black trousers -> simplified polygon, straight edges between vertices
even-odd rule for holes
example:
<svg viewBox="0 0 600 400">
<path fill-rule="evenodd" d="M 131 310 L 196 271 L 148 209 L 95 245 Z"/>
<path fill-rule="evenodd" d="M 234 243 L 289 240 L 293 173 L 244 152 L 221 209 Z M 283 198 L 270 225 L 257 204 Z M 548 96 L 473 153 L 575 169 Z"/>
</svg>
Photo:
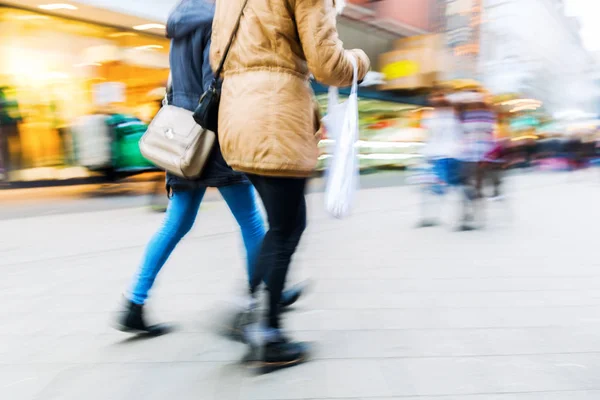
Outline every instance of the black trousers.
<svg viewBox="0 0 600 400">
<path fill-rule="evenodd" d="M 269 306 L 268 321 L 269 327 L 280 329 L 280 311 L 279 306 L 291 260 L 306 226 L 306 212 L 305 191 L 307 179 L 303 178 L 281 178 L 251 175 L 247 175 L 256 189 L 264 205 L 269 225 L 269 229 L 264 239 L 251 285 L 251 291 L 255 292 L 265 277 L 269 294 Z"/>
</svg>

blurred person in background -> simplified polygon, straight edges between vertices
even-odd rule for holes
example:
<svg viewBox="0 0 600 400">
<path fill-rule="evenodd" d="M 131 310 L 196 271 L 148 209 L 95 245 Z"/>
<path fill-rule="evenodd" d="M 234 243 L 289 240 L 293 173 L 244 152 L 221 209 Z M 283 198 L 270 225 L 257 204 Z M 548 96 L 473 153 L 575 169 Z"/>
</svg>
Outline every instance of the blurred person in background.
<svg viewBox="0 0 600 400">
<path fill-rule="evenodd" d="M 19 128 L 19 124 L 22 120 L 17 101 L 9 98 L 7 93 L 9 89 L 8 87 L 0 87 L 0 178 L 9 179 L 9 174 L 14 171 L 23 167 L 23 163 Z"/>
<path fill-rule="evenodd" d="M 145 321 L 143 309 L 150 290 L 159 272 L 179 242 L 192 228 L 207 187 L 217 187 L 240 226 L 246 253 L 248 280 L 252 280 L 256 274 L 255 265 L 265 233 L 264 223 L 256 201 L 254 189 L 244 174 L 232 170 L 224 160 L 218 145 L 215 146 L 200 178 L 196 180 L 187 180 L 167 173 L 166 184 L 170 199 L 163 225 L 150 241 L 126 299 L 125 309 L 118 315 L 117 328 L 126 332 L 159 335 L 167 332 L 168 327 L 161 325 L 150 325 Z M 214 77 L 208 60 L 211 37 L 211 30 L 215 7 L 214 2 L 206 0 L 182 0 L 168 18 L 167 35 L 172 40 L 170 59 L 172 80 L 168 93 L 168 103 L 192 111 Z M 277 299 L 281 306 L 289 306 L 299 298 L 302 287 L 298 286 L 286 292 Z"/>
<path fill-rule="evenodd" d="M 483 168 L 485 169 L 482 179 L 488 178 L 491 182 L 493 191 L 490 200 L 495 201 L 504 199 L 504 195 L 502 193 L 502 183 L 504 170 L 506 162 L 506 145 L 505 141 L 499 138 L 496 138 L 492 149 L 485 155 Z"/>
<path fill-rule="evenodd" d="M 481 93 L 469 93 L 463 106 L 461 114 L 463 137 L 463 149 L 460 157 L 462 164 L 462 179 L 464 186 L 464 203 L 462 221 L 459 230 L 472 230 L 477 228 L 479 215 L 481 211 L 481 200 L 483 196 L 483 187 L 486 157 L 494 147 L 495 115 L 490 105 L 485 102 Z"/>
<path fill-rule="evenodd" d="M 568 171 L 577 171 L 581 169 L 585 166 L 584 147 L 582 137 L 578 132 L 567 137 L 566 148 L 568 167 Z"/>
<path fill-rule="evenodd" d="M 332 86 L 348 86 L 352 83 L 354 69 L 350 57 L 355 57 L 358 64 L 358 80 L 364 79 L 371 63 L 363 50 L 345 50 L 338 36 L 336 25 L 336 5 L 333 0 L 250 0 L 245 6 L 240 26 L 225 63 L 219 117 L 219 140 L 224 157 L 234 169 L 246 173 L 260 195 L 267 213 L 269 229 L 264 241 L 251 287 L 251 295 L 255 295 L 264 277 L 268 276 L 269 305 L 267 323 L 258 329 L 256 340 L 261 351 L 259 365 L 269 368 L 294 365 L 303 361 L 308 353 L 305 345 L 288 340 L 281 330 L 280 311 L 280 300 L 291 260 L 307 223 L 305 196 L 306 183 L 317 163 L 320 117 L 309 79 L 311 72 L 317 81 Z M 211 61 L 214 68 L 218 65 L 245 0 L 217 0 L 212 40 Z"/>
<path fill-rule="evenodd" d="M 462 136 L 462 129 L 459 117 L 454 106 L 447 99 L 443 90 L 437 89 L 431 95 L 429 101 L 433 110 L 426 114 L 423 120 L 423 126 L 427 132 L 427 141 L 423 154 L 432 171 L 433 181 L 424 186 L 421 217 L 418 227 L 430 227 L 438 225 L 441 209 L 441 197 L 446 194 L 448 187 L 458 183 L 460 165 L 458 159 L 461 150 Z"/>
</svg>

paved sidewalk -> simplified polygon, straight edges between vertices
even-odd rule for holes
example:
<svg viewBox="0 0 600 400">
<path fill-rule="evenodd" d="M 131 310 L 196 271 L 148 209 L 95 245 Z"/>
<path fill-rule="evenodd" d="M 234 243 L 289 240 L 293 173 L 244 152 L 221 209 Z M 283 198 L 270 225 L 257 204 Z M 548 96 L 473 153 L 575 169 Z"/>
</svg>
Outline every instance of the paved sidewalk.
<svg viewBox="0 0 600 400">
<path fill-rule="evenodd" d="M 316 342 L 315 358 L 304 366 L 256 377 L 239 364 L 245 348 L 214 335 L 213 324 L 218 319 L 226 301 L 242 287 L 244 274 L 240 241 L 235 223 L 222 202 L 208 202 L 200 213 L 197 226 L 176 251 L 160 277 L 150 305 L 154 320 L 177 322 L 179 331 L 153 340 L 133 340 L 109 327 L 110 318 L 150 236 L 160 223 L 161 216 L 139 208 L 55 215 L 0 221 L 0 399 L 123 400 L 333 399 L 484 400 L 593 400 L 600 398 L 600 261 L 598 255 L 600 187 L 591 174 L 570 182 L 565 175 L 522 176 L 511 179 L 509 205 L 489 203 L 487 230 L 480 232 L 456 233 L 447 227 L 415 231 L 417 199 L 413 187 L 393 187 L 361 190 L 354 216 L 338 222 L 325 216 L 320 193 L 309 195 L 310 223 L 293 267 L 292 282 L 309 277 L 316 281 L 314 289 L 287 318 L 286 324 L 295 338 Z"/>
</svg>

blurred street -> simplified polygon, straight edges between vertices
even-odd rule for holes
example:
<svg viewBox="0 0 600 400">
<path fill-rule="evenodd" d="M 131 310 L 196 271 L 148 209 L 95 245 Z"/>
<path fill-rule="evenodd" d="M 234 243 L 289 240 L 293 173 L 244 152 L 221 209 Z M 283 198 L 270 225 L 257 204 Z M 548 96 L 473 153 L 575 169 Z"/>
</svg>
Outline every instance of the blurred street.
<svg viewBox="0 0 600 400">
<path fill-rule="evenodd" d="M 310 222 L 292 269 L 291 283 L 306 278 L 314 279 L 314 288 L 286 318 L 285 324 L 295 338 L 315 342 L 314 358 L 304 366 L 256 377 L 240 363 L 246 349 L 214 334 L 229 300 L 244 287 L 244 273 L 238 229 L 225 204 L 215 196 L 203 205 L 195 228 L 175 252 L 160 277 L 149 304 L 152 320 L 176 322 L 177 332 L 149 340 L 134 340 L 110 327 L 111 318 L 135 269 L 145 245 L 163 216 L 147 211 L 142 195 L 116 196 L 110 207 L 91 206 L 95 199 L 55 196 L 53 201 L 33 196 L 27 200 L 30 218 L 21 214 L 23 192 L 7 194 L 2 201 L 0 252 L 0 398 L 8 400 L 231 399 L 270 399 L 547 400 L 594 400 L 600 397 L 600 262 L 597 255 L 600 181 L 594 170 L 579 175 L 555 174 L 514 175 L 507 181 L 508 202 L 487 204 L 487 225 L 484 231 L 457 233 L 451 230 L 457 200 L 448 201 L 446 227 L 415 230 L 419 198 L 414 187 L 385 185 L 377 176 L 361 190 L 353 217 L 334 221 L 325 214 L 318 184 L 308 197 Z"/>
<path fill-rule="evenodd" d="M 166 204 L 166 192 L 164 188 L 164 177 L 158 176 L 159 181 L 150 181 L 131 180 L 113 184 L 93 185 L 63 186 L 27 189 L 5 190 L 0 191 L 0 220 L 7 219 L 81 212 L 109 210 L 117 208 L 132 208 L 148 206 L 150 202 L 153 191 L 157 186 L 158 201 Z M 407 174 L 401 171 L 388 171 L 375 174 L 365 174 L 361 176 L 361 187 L 366 188 L 393 186 L 404 184 Z M 324 179 L 315 177 L 310 183 L 309 192 L 322 192 L 324 188 Z M 220 201 L 221 197 L 217 190 L 209 189 L 203 201 Z"/>
</svg>

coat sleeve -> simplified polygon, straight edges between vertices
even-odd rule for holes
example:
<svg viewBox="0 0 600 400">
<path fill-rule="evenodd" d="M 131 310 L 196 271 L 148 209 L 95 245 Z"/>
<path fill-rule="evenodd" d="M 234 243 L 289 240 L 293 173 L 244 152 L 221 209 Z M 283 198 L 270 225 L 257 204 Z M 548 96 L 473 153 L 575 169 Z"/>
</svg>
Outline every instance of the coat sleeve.
<svg viewBox="0 0 600 400">
<path fill-rule="evenodd" d="M 356 57 L 358 64 L 358 81 L 363 80 L 370 67 L 370 60 L 362 50 L 344 50 L 343 44 L 339 38 L 336 26 L 336 10 L 333 0 L 295 0 L 294 10 L 299 36 L 309 69 L 317 81 L 326 85 L 341 87 L 351 86 L 353 77 L 353 67 L 350 60 L 351 54 Z"/>
</svg>

